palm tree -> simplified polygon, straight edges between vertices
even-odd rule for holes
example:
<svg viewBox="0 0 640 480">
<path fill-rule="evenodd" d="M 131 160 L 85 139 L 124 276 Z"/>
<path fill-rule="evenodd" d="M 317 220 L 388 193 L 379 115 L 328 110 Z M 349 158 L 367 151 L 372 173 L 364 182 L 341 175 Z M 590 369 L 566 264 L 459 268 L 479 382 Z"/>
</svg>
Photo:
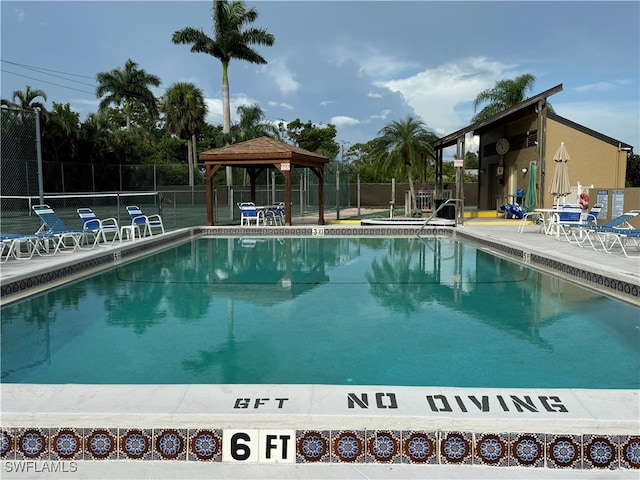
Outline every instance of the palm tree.
<svg viewBox="0 0 640 480">
<path fill-rule="evenodd" d="M 506 109 L 526 99 L 526 92 L 532 89 L 535 82 L 535 76 L 531 74 L 524 74 L 514 79 L 506 79 L 497 81 L 494 87 L 480 92 L 474 101 L 474 111 L 483 103 L 490 102 L 485 107 L 472 118 L 472 123 L 485 119 Z"/>
<path fill-rule="evenodd" d="M 239 122 L 231 127 L 231 137 L 234 142 L 239 142 L 266 136 L 277 138 L 278 134 L 278 130 L 276 126 L 264 120 L 264 113 L 260 106 L 256 105 L 242 105 L 237 108 L 237 112 L 240 118 Z"/>
<path fill-rule="evenodd" d="M 206 53 L 220 60 L 222 69 L 223 134 L 229 134 L 231 125 L 230 116 L 230 108 L 228 70 L 231 59 L 237 59 L 256 64 L 267 64 L 266 60 L 255 50 L 250 46 L 255 45 L 273 46 L 275 40 L 274 36 L 262 28 L 249 28 L 242 30 L 245 26 L 254 22 L 259 14 L 254 8 L 247 9 L 243 1 L 213 0 L 213 38 L 208 37 L 202 30 L 190 27 L 174 32 L 171 40 L 176 44 L 190 44 L 192 52 Z M 230 167 L 227 167 L 227 184 L 231 185 Z"/>
<path fill-rule="evenodd" d="M 150 86 L 158 87 L 161 83 L 159 77 L 149 74 L 142 69 L 138 68 L 138 64 L 129 59 L 125 62 L 124 69 L 118 67 L 108 72 L 98 73 L 96 78 L 98 83 L 96 94 L 98 98 L 102 98 L 99 105 L 99 109 L 104 109 L 111 104 L 122 106 L 126 120 L 126 129 L 130 130 L 131 118 L 134 108 L 134 103 L 142 104 L 148 111 L 152 118 L 157 118 L 158 114 L 156 98 L 150 90 Z"/>
<path fill-rule="evenodd" d="M 46 93 L 42 90 L 38 89 L 32 89 L 30 85 L 26 85 L 24 91 L 17 90 L 13 92 L 13 100 L 2 99 L 1 104 L 2 106 L 14 111 L 16 114 L 16 119 L 20 119 L 25 112 L 32 112 L 38 109 L 47 112 L 43 102 L 37 101 L 35 100 L 40 96 L 46 103 L 47 99 Z"/>
<path fill-rule="evenodd" d="M 47 99 L 46 93 L 42 90 L 38 89 L 32 89 L 30 85 L 26 85 L 24 91 L 17 90 L 13 92 L 13 101 L 11 102 L 5 99 L 2 99 L 2 105 L 12 109 L 23 111 L 32 111 L 38 108 L 45 110 L 44 103 L 34 100 L 40 96 L 45 102 Z"/>
<path fill-rule="evenodd" d="M 207 110 L 202 90 L 198 88 L 192 83 L 178 82 L 169 87 L 165 93 L 161 101 L 160 107 L 165 116 L 165 126 L 168 131 L 183 139 L 187 139 L 188 153 L 189 177 L 189 186 L 193 186 L 193 169 L 194 159 L 197 153 L 196 148 L 195 135 L 198 130 L 204 123 Z"/>
<path fill-rule="evenodd" d="M 378 168 L 382 174 L 393 175 L 406 173 L 410 189 L 412 209 L 416 209 L 416 199 L 413 178 L 413 167 L 419 168 L 425 157 L 433 156 L 434 152 L 432 142 L 436 138 L 434 134 L 426 130 L 426 126 L 421 120 L 408 116 L 405 120 L 392 122 L 388 124 L 379 131 L 380 136 L 373 140 L 373 154 L 379 164 Z"/>
</svg>

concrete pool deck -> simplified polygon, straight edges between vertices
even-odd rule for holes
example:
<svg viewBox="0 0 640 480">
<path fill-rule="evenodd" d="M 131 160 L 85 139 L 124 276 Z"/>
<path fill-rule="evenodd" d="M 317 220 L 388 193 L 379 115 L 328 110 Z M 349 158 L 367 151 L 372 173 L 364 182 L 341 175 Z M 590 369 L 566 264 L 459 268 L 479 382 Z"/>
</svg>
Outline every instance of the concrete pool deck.
<svg viewBox="0 0 640 480">
<path fill-rule="evenodd" d="M 0 392 L 0 425 L 12 448 L 2 456 L 2 478 L 54 478 L 52 471 L 71 478 L 564 478 L 638 478 L 638 465 L 625 460 L 625 448 L 640 448 L 640 398 L 637 390 L 480 389 L 431 387 L 287 385 L 178 385 L 174 386 L 32 385 L 2 384 Z M 603 279 L 601 283 L 589 277 L 590 287 L 639 306 L 640 260 L 583 249 L 538 233 L 533 225 L 518 233 L 519 221 L 474 219 L 456 228 L 455 235 L 502 256 L 516 256 L 529 265 L 533 256 L 551 263 L 532 263 L 533 267 L 580 280 L 580 271 Z M 24 282 L 42 272 L 62 269 L 72 276 L 74 261 L 92 262 L 96 255 L 125 248 L 137 250 L 155 240 L 143 240 L 91 251 L 3 264 L 0 271 L 1 283 Z M 310 218 L 276 230 L 293 235 L 344 235 L 347 229 L 362 230 L 345 224 L 315 226 Z M 592 453 L 594 448 L 609 448 L 613 458 L 601 469 Z M 48 443 L 43 450 L 18 448 L 18 442 Z M 217 234 L 234 235 L 254 229 L 216 228 Z M 81 448 L 67 452 L 55 442 L 77 441 Z M 113 450 L 95 449 L 95 441 L 113 439 Z M 211 439 L 219 443 L 216 452 L 201 449 Z M 175 459 L 169 445 L 173 442 L 182 445 Z M 184 241 L 188 234 L 167 235 L 174 242 Z M 536 454 L 520 456 L 523 447 L 535 449 Z M 137 451 L 132 444 L 147 445 Z M 90 267 L 102 268 L 99 261 Z M 487 448 L 500 453 L 487 454 Z"/>
</svg>

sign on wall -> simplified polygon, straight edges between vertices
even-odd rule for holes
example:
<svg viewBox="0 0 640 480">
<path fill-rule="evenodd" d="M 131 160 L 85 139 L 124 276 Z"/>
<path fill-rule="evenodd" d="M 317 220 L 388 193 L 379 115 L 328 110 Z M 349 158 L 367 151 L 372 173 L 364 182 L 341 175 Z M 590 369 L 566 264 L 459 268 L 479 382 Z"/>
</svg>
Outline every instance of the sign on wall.
<svg viewBox="0 0 640 480">
<path fill-rule="evenodd" d="M 611 211 L 612 218 L 622 215 L 624 212 L 624 190 L 613 190 L 612 193 L 612 213 Z"/>
<path fill-rule="evenodd" d="M 607 218 L 608 206 L 608 190 L 598 190 L 597 192 L 597 196 L 596 203 L 602 205 L 602 208 L 599 215 L 602 218 Z"/>
</svg>

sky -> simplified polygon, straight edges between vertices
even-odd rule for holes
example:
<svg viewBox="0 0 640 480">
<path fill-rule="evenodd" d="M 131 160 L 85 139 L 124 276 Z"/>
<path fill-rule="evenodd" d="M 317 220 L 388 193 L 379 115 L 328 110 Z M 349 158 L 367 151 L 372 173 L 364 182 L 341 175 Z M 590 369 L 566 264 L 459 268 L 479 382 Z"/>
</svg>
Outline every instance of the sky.
<svg viewBox="0 0 640 480">
<path fill-rule="evenodd" d="M 276 38 L 273 47 L 254 47 L 269 62 L 263 66 L 232 59 L 229 69 L 232 122 L 238 120 L 237 106 L 258 104 L 269 122 L 309 121 L 317 125 L 333 124 L 338 128 L 336 140 L 346 146 L 374 139 L 386 124 L 414 115 L 440 137 L 468 126 L 475 111 L 472 103 L 480 91 L 493 87 L 497 81 L 531 73 L 537 79 L 527 98 L 561 84 L 563 89 L 548 99 L 558 115 L 640 149 L 640 2 L 550 1 L 525 2 L 521 1 L 294 1 L 250 0 L 244 3 L 259 13 L 252 26 L 264 28 Z M 148 73 L 158 76 L 163 83 L 152 91 L 158 98 L 175 82 L 192 82 L 203 91 L 208 107 L 207 122 L 222 124 L 221 86 L 223 73 L 218 59 L 203 53 L 191 53 L 189 45 L 175 45 L 171 40 L 173 33 L 186 27 L 198 28 L 213 37 L 212 1 L 0 1 L 1 26 L 1 97 L 11 100 L 14 92 L 28 85 L 47 94 L 46 108 L 51 108 L 53 102 L 67 104 L 83 118 L 97 110 L 96 75 L 123 66 L 129 58 Z M 467 150 L 477 150 L 473 139 L 468 139 Z"/>
</svg>

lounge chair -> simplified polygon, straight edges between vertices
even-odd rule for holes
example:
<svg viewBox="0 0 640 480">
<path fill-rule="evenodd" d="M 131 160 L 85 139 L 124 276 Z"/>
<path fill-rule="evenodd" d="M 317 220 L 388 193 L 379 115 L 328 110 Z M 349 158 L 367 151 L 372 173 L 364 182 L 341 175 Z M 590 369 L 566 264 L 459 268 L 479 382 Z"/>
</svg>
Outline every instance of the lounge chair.
<svg viewBox="0 0 640 480">
<path fill-rule="evenodd" d="M 156 214 L 154 215 L 145 215 L 138 206 L 127 206 L 126 209 L 131 219 L 131 232 L 134 239 L 136 230 L 141 237 L 149 233 L 150 236 L 153 236 L 153 228 L 160 229 L 163 234 L 165 232 L 161 216 Z M 144 227 L 141 234 L 140 231 L 140 227 Z"/>
<path fill-rule="evenodd" d="M 112 234 L 111 242 L 113 242 L 120 237 L 120 230 L 116 219 L 114 218 L 99 219 L 91 208 L 78 208 L 77 212 L 83 223 L 83 228 L 87 235 L 91 235 L 94 236 L 94 245 L 99 245 L 101 240 L 105 243 L 107 243 L 107 234 Z"/>
<path fill-rule="evenodd" d="M 256 226 L 260 225 L 261 219 L 264 226 L 265 223 L 264 218 L 264 212 L 257 209 L 255 204 L 252 202 L 239 202 L 238 205 L 241 215 L 241 225 L 249 225 L 253 222 L 255 222 Z"/>
<path fill-rule="evenodd" d="M 38 243 L 41 237 L 37 235 L 26 235 L 9 233 L 11 234 L 0 234 L 0 263 L 4 263 L 11 258 L 20 260 L 33 258 L 34 253 L 38 252 Z"/>
<path fill-rule="evenodd" d="M 602 249 L 608 251 L 608 246 L 605 240 L 613 238 L 602 236 L 605 234 L 625 233 L 635 229 L 628 221 L 640 214 L 640 210 L 632 210 L 616 217 L 605 223 L 600 225 L 594 224 L 588 224 L 579 226 L 572 231 L 572 242 L 582 247 L 587 241 L 594 250 Z"/>
<path fill-rule="evenodd" d="M 631 229 L 607 229 L 601 232 L 600 235 L 605 252 L 610 253 L 614 253 L 614 250 L 618 245 L 624 255 L 629 258 L 640 258 L 640 229 L 633 228 Z M 633 244 L 639 255 L 630 255 L 627 250 L 629 241 Z"/>
<path fill-rule="evenodd" d="M 87 237 L 87 232 L 83 230 L 69 229 L 49 205 L 35 205 L 31 207 L 43 223 L 35 235 L 39 236 L 41 241 L 40 245 L 45 251 L 38 250 L 40 254 L 52 255 L 58 252 L 73 252 L 78 248 L 82 248 L 81 244 Z M 52 251 L 48 243 L 53 242 L 53 248 Z M 71 244 L 66 242 L 71 239 Z"/>
</svg>

